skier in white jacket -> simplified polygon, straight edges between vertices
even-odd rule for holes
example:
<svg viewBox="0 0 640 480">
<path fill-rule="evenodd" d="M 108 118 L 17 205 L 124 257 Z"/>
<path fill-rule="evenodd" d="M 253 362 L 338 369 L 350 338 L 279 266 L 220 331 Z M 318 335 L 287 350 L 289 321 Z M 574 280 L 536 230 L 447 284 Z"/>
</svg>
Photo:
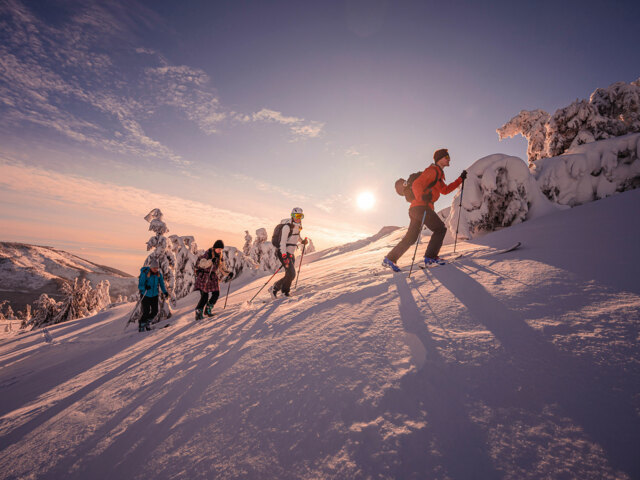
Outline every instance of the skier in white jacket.
<svg viewBox="0 0 640 480">
<path fill-rule="evenodd" d="M 296 274 L 295 269 L 295 259 L 294 255 L 299 242 L 306 246 L 308 239 L 300 240 L 301 222 L 304 217 L 303 210 L 297 207 L 292 209 L 291 215 L 289 219 L 283 219 L 276 230 L 280 229 L 280 239 L 274 238 L 273 242 L 277 249 L 277 254 L 280 261 L 285 269 L 285 276 L 277 281 L 269 290 L 272 296 L 276 298 L 279 292 L 286 296 L 290 296 L 290 288 Z"/>
</svg>

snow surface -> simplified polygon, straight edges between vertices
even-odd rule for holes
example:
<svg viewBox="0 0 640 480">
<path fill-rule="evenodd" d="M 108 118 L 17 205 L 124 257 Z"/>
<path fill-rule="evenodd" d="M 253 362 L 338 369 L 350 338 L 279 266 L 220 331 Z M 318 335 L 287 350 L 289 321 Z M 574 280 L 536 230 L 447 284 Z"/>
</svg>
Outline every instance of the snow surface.
<svg viewBox="0 0 640 480">
<path fill-rule="evenodd" d="M 372 240 L 316 255 L 316 261 L 303 265 L 298 289 L 291 300 L 246 304 L 269 277 L 262 277 L 232 291 L 226 311 L 221 297 L 215 318 L 198 323 L 192 320 L 196 294 L 180 300 L 169 327 L 142 334 L 123 328 L 133 305 L 126 304 L 90 317 L 23 334 L 8 332 L 0 335 L 0 478 L 309 479 L 529 479 L 552 478 L 609 479 L 640 478 L 640 351 L 638 346 L 640 311 L 639 253 L 640 225 L 634 220 L 640 207 L 640 189 L 522 223 L 485 236 L 480 241 L 458 243 L 457 250 L 471 252 L 455 263 L 412 274 L 377 274 L 381 259 L 406 231 L 389 229 Z M 523 248 L 500 256 L 491 252 L 522 240 Z M 400 265 L 411 262 L 407 253 Z"/>
</svg>

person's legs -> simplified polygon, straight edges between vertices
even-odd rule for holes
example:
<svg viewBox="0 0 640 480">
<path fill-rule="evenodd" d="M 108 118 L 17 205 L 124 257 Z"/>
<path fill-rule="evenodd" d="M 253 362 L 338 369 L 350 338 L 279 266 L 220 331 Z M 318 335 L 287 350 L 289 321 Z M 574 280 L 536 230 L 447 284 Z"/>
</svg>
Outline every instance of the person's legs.
<svg viewBox="0 0 640 480">
<path fill-rule="evenodd" d="M 279 280 L 275 282 L 272 288 L 272 290 L 276 295 L 279 291 L 283 291 L 282 290 L 286 276 L 286 270 L 287 268 L 282 258 L 282 254 L 281 254 L 280 250 L 277 250 L 277 256 L 280 261 L 281 265 L 285 268 L 285 277 L 280 278 Z"/>
<path fill-rule="evenodd" d="M 205 314 L 211 317 L 213 308 L 219 297 L 219 291 L 213 291 L 215 292 L 211 292 L 211 297 L 207 303 L 205 310 Z"/>
<path fill-rule="evenodd" d="M 142 311 L 142 315 L 139 322 L 139 329 L 141 330 L 148 326 L 149 322 L 157 315 L 158 311 L 158 296 L 150 297 L 144 296 L 141 302 Z"/>
<path fill-rule="evenodd" d="M 433 210 L 427 208 L 425 220 L 425 224 L 433 233 L 431 236 L 429 243 L 425 252 L 425 257 L 432 258 L 437 258 L 447 230 L 445 224 Z"/>
<path fill-rule="evenodd" d="M 416 241 L 420 233 L 423 215 L 427 207 L 413 207 L 409 209 L 410 223 L 407 232 L 403 238 L 389 253 L 387 257 L 391 262 L 396 263 L 399 259 Z"/>
<path fill-rule="evenodd" d="M 200 299 L 196 307 L 196 310 L 203 310 L 205 307 L 207 303 L 208 299 L 208 292 L 204 292 L 200 290 L 199 289 L 200 295 Z"/>
<path fill-rule="evenodd" d="M 282 280 L 282 284 L 281 289 L 284 295 L 289 295 L 292 282 L 295 278 L 296 273 L 295 268 L 295 259 L 291 258 L 288 266 L 285 266 L 285 275 Z"/>
</svg>

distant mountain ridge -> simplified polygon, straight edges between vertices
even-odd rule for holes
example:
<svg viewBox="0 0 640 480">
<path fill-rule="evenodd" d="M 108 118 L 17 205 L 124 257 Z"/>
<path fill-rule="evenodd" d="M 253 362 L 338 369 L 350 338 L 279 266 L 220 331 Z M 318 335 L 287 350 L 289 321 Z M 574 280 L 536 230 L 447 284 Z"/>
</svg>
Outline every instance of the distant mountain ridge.
<svg viewBox="0 0 640 480">
<path fill-rule="evenodd" d="M 60 298 L 60 288 L 63 283 L 73 282 L 77 278 L 87 278 L 94 287 L 102 280 L 108 280 L 111 286 L 110 291 L 111 296 L 128 295 L 134 292 L 136 280 L 131 275 L 111 267 L 100 265 L 65 251 L 47 246 L 42 246 L 13 242 L 0 242 L 0 300 L 9 300 L 15 310 L 23 309 L 26 304 L 31 303 L 44 293 L 54 298 Z"/>
</svg>

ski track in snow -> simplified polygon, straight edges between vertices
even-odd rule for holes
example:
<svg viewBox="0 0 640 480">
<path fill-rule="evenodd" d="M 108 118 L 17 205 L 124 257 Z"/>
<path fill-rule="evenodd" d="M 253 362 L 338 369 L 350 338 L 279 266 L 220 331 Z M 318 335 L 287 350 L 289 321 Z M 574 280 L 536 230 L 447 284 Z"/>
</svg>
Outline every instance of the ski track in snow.
<svg viewBox="0 0 640 480">
<path fill-rule="evenodd" d="M 640 300 L 638 240 L 640 227 L 630 221 L 640 206 L 640 190 L 536 219 L 492 234 L 476 243 L 458 244 L 458 251 L 477 250 L 451 264 L 414 273 L 371 275 L 387 251 L 403 236 L 404 229 L 304 265 L 295 298 L 246 304 L 268 277 L 257 279 L 230 296 L 227 310 L 219 300 L 214 318 L 193 322 L 197 293 L 180 301 L 174 316 L 143 335 L 133 326 L 123 329 L 133 304 L 124 305 L 91 317 L 48 327 L 49 342 L 41 331 L 0 336 L 0 478 L 220 478 L 301 479 L 336 478 L 530 479 L 549 478 L 618 479 L 640 478 L 640 373 L 638 352 Z M 511 246 L 521 240 L 521 249 L 501 255 L 483 256 L 483 251 Z M 401 267 L 410 262 L 411 252 L 406 253 Z"/>
</svg>

